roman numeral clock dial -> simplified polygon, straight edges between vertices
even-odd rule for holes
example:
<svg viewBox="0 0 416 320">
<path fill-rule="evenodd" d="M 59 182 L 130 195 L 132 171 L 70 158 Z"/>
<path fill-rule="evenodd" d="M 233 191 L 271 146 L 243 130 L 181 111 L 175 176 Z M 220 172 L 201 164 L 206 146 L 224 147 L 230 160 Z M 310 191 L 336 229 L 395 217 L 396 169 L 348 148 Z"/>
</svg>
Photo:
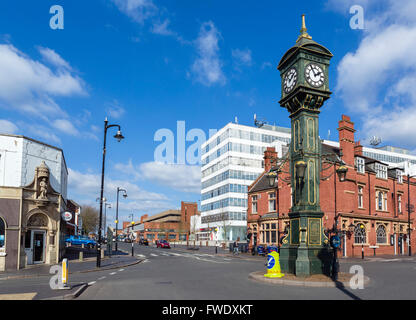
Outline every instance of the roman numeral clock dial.
<svg viewBox="0 0 416 320">
<path fill-rule="evenodd" d="M 284 86 L 283 84 L 284 91 L 286 94 L 293 90 L 297 82 L 297 72 L 295 68 L 291 68 L 286 74 L 284 78 Z"/>
<path fill-rule="evenodd" d="M 322 69 L 319 65 L 311 63 L 306 67 L 305 72 L 306 82 L 307 80 L 308 84 L 312 86 L 317 88 L 323 86 L 325 79 L 325 75 Z"/>
</svg>

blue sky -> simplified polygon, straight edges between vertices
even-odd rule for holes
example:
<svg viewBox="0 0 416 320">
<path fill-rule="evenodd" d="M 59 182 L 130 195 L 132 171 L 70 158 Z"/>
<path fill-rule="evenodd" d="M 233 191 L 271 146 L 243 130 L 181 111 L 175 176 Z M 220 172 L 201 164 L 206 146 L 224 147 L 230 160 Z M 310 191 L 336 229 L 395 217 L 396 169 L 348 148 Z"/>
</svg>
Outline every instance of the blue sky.
<svg viewBox="0 0 416 320">
<path fill-rule="evenodd" d="M 416 44 L 416 8 L 414 1 L 372 0 L 274 1 L 208 1 L 106 0 L 36 1 L 9 0 L 0 2 L 0 131 L 26 135 L 63 148 L 69 170 L 69 196 L 82 204 L 94 204 L 99 194 L 103 121 L 107 115 L 111 123 L 121 124 L 125 139 L 121 144 L 109 138 L 106 168 L 106 198 L 114 203 L 117 185 L 128 190 L 129 197 L 120 204 L 121 221 L 133 212 L 136 219 L 143 214 L 179 207 L 181 201 L 199 201 L 199 167 L 191 165 L 171 165 L 154 163 L 154 150 L 161 143 L 153 140 L 156 130 L 167 128 L 176 133 L 177 121 L 185 121 L 187 133 L 192 128 L 202 129 L 208 136 L 208 129 L 218 129 L 238 117 L 239 123 L 251 125 L 254 113 L 270 123 L 290 127 L 288 113 L 276 103 L 280 98 L 280 77 L 276 67 L 281 57 L 296 41 L 301 25 L 301 14 L 305 12 L 308 31 L 314 40 L 326 46 L 334 55 L 331 66 L 330 83 L 333 94 L 322 110 L 320 125 L 321 137 L 337 139 L 337 123 L 343 113 L 349 115 L 356 124 L 358 138 L 366 145 L 371 135 L 380 135 L 384 143 L 415 149 L 416 95 L 413 89 L 416 84 L 415 56 Z M 358 4 L 364 8 L 365 30 L 350 29 L 350 7 Z M 52 5 L 61 5 L 64 10 L 64 30 L 52 30 L 48 22 L 53 15 L 48 12 Z M 109 216 L 116 210 L 110 209 Z"/>
</svg>

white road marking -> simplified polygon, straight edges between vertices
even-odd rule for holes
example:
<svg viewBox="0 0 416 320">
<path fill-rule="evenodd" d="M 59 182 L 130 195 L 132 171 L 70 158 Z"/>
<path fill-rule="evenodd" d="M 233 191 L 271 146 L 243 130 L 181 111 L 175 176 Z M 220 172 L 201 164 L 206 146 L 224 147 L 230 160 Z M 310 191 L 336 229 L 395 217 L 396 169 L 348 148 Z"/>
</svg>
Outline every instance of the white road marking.
<svg viewBox="0 0 416 320">
<path fill-rule="evenodd" d="M 117 273 L 115 272 L 113 272 L 108 275 L 113 275 Z"/>
<path fill-rule="evenodd" d="M 87 284 L 90 286 L 96 283 L 96 281 L 92 281 Z"/>
<path fill-rule="evenodd" d="M 136 254 L 136 256 L 144 258 L 146 258 L 146 256 L 142 254 Z"/>
<path fill-rule="evenodd" d="M 124 269 L 119 269 L 118 271 L 120 272 L 126 270 Z"/>
<path fill-rule="evenodd" d="M 180 256 L 182 256 L 182 254 L 180 254 L 172 252 L 171 255 Z"/>
<path fill-rule="evenodd" d="M 157 255 L 152 253 L 149 255 L 154 256 L 155 256 L 155 257 L 159 255 Z"/>
<path fill-rule="evenodd" d="M 103 277 L 98 278 L 98 280 L 102 280 L 106 278 L 106 276 L 101 276 Z"/>
<path fill-rule="evenodd" d="M 225 258 L 224 259 L 224 260 L 229 261 L 231 261 L 233 259 Z"/>
<path fill-rule="evenodd" d="M 162 255 L 167 256 L 169 256 L 169 254 L 163 253 L 162 254 Z"/>
<path fill-rule="evenodd" d="M 150 260 L 146 259 L 142 262 L 145 263 L 150 262 Z"/>
</svg>

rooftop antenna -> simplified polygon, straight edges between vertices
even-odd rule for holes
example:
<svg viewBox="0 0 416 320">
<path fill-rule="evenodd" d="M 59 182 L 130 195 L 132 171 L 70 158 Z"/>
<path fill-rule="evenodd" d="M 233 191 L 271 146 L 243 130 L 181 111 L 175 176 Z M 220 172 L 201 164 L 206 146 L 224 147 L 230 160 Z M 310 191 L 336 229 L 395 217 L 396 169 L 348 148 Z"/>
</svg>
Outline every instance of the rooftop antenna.
<svg viewBox="0 0 416 320">
<path fill-rule="evenodd" d="M 259 128 L 260 128 L 266 124 L 267 122 L 263 120 L 257 120 L 257 117 L 255 113 L 254 115 L 254 125 Z"/>
<path fill-rule="evenodd" d="M 379 145 L 382 141 L 380 137 L 374 136 L 372 137 L 371 137 L 370 141 L 370 145 L 374 146 L 375 147 Z"/>
<path fill-rule="evenodd" d="M 236 115 L 235 118 L 235 123 L 238 124 L 238 119 Z"/>
<path fill-rule="evenodd" d="M 328 130 L 328 139 L 326 140 L 330 140 L 330 130 Z"/>
</svg>

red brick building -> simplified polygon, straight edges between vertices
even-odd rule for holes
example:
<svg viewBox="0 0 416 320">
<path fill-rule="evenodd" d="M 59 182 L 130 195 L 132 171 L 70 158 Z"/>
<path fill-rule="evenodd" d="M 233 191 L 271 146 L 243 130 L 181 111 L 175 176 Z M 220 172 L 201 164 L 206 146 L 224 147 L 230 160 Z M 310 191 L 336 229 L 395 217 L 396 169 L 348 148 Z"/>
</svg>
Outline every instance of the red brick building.
<svg viewBox="0 0 416 320">
<path fill-rule="evenodd" d="M 380 161 L 363 156 L 363 147 L 354 140 L 354 124 L 348 116 L 343 115 L 339 125 L 339 148 L 328 144 L 322 144 L 322 154 L 326 155 L 324 159 L 335 161 L 335 166 L 323 161 L 320 188 L 320 201 L 321 209 L 324 213 L 323 223 L 329 237 L 333 234 L 336 220 L 341 234 L 341 256 L 361 256 L 362 249 L 366 255 L 373 255 L 375 250 L 376 254 L 408 254 L 407 234 L 408 230 L 408 217 L 407 204 L 409 200 L 408 187 L 410 188 L 410 203 L 416 203 L 416 180 L 411 178 L 408 186 L 407 178 L 399 168 L 393 168 Z M 270 187 L 267 174 L 275 163 L 277 154 L 273 148 L 267 148 L 264 157 L 265 171 L 248 189 L 248 234 L 251 234 L 250 247 L 255 243 L 259 245 L 277 245 L 279 229 L 281 239 L 289 223 L 288 213 L 292 205 L 290 178 L 288 172 L 289 161 L 285 162 L 278 180 L 278 193 L 276 187 Z M 413 222 L 416 213 L 412 212 L 410 218 L 411 238 L 412 250 L 416 250 L 416 235 Z M 342 165 L 348 168 L 345 181 L 341 183 L 335 171 Z M 282 163 L 283 159 L 279 159 L 277 163 Z"/>
<path fill-rule="evenodd" d="M 185 202 L 181 201 L 181 210 L 167 210 L 149 217 L 147 214 L 140 217 L 140 222 L 137 222 L 133 228 L 137 235 L 137 241 L 141 238 L 147 239 L 151 242 L 164 239 L 170 241 L 184 241 L 188 240 L 190 229 L 191 216 L 200 214 L 197 203 L 189 202 Z M 131 228 L 131 223 L 125 227 Z"/>
</svg>

